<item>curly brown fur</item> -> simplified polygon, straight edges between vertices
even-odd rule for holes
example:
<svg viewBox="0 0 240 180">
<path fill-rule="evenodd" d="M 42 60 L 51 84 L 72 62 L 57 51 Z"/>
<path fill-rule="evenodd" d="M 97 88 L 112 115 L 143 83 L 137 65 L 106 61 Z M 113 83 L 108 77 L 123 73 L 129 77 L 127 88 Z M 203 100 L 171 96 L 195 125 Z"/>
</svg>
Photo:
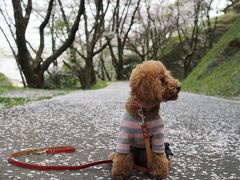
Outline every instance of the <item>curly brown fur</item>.
<svg viewBox="0 0 240 180">
<path fill-rule="evenodd" d="M 130 175 L 130 171 L 132 170 L 134 165 L 133 158 L 131 153 L 127 154 L 118 153 L 114 152 L 115 153 L 111 153 L 108 157 L 109 160 L 110 158 L 113 162 L 112 167 L 112 174 L 115 180 L 122 180 L 129 176 Z"/>
<path fill-rule="evenodd" d="M 161 62 L 157 61 L 150 60 L 136 66 L 136 68 L 132 71 L 131 75 L 130 80 L 131 93 L 126 103 L 126 109 L 134 118 L 139 118 L 138 111 L 133 104 L 140 104 L 144 106 L 151 106 L 156 105 L 156 108 L 151 111 L 144 112 L 144 115 L 148 118 L 155 117 L 159 112 L 160 106 L 160 102 L 177 99 L 178 95 L 178 91 L 177 87 L 179 87 L 179 81 L 173 78 L 170 73 Z"/>
<path fill-rule="evenodd" d="M 136 99 L 141 103 L 147 105 L 160 104 L 160 102 L 171 100 L 175 100 L 177 99 L 179 90 L 178 89 L 180 86 L 179 81 L 173 78 L 170 73 L 161 62 L 157 61 L 149 60 L 151 61 L 146 61 L 141 64 L 137 65 L 135 69 L 133 69 L 133 70 L 130 77 L 130 81 L 131 93 L 130 95 L 132 99 Z"/>
<path fill-rule="evenodd" d="M 140 115 L 139 114 L 138 110 L 135 106 L 135 104 L 142 104 L 144 103 L 138 102 L 138 99 L 136 97 L 130 96 L 127 101 L 125 105 L 126 110 L 130 113 L 129 114 L 137 119 L 141 119 Z M 148 111 L 144 112 L 144 115 L 148 118 L 156 117 L 159 113 L 160 105 L 158 104 L 156 104 L 156 107 L 155 105 L 152 111 Z M 146 104 L 145 106 L 147 106 Z"/>
<path fill-rule="evenodd" d="M 166 178 L 169 172 L 170 168 L 170 162 L 167 158 L 165 154 L 166 153 L 160 153 L 162 154 L 157 153 L 153 153 L 153 158 L 152 169 L 150 173 L 154 176 L 160 178 L 158 179 L 162 179 Z"/>
<path fill-rule="evenodd" d="M 125 106 L 129 114 L 140 121 L 141 119 L 138 113 L 139 109 L 135 106 L 146 107 L 153 107 L 149 110 L 143 110 L 144 115 L 146 119 L 154 117 L 159 116 L 160 103 L 165 101 L 174 100 L 178 99 L 178 94 L 180 90 L 180 85 L 179 81 L 173 78 L 170 73 L 161 62 L 157 61 L 149 60 L 151 61 L 146 61 L 141 64 L 137 65 L 133 70 L 130 77 L 130 82 L 131 92 Z M 113 159 L 112 175 L 116 179 L 123 179 L 129 175 L 129 169 L 132 169 L 133 165 L 133 158 L 131 154 L 114 153 L 108 158 Z M 151 174 L 162 179 L 166 177 L 169 171 L 170 167 L 170 162 L 166 157 L 165 153 L 153 153 L 153 161 Z"/>
</svg>

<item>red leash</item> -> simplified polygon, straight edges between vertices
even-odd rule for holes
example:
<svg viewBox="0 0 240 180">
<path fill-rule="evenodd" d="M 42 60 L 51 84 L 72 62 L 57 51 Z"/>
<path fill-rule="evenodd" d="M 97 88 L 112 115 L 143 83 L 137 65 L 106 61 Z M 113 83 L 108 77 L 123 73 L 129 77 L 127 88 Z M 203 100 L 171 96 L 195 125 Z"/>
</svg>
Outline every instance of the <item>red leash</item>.
<svg viewBox="0 0 240 180">
<path fill-rule="evenodd" d="M 81 165 L 76 166 L 60 165 L 46 165 L 32 164 L 16 160 L 15 157 L 18 157 L 26 155 L 43 154 L 52 154 L 67 153 L 71 153 L 75 152 L 76 149 L 72 146 L 58 146 L 54 147 L 38 148 L 37 148 L 19 151 L 15 152 L 10 154 L 7 159 L 9 163 L 16 166 L 33 170 L 40 170 L 44 171 L 57 170 L 79 170 L 98 165 L 103 164 L 111 164 L 112 162 L 112 160 L 102 160 L 91 162 Z M 135 169 L 144 173 L 148 172 L 147 171 L 147 169 L 143 167 L 135 165 Z"/>
<path fill-rule="evenodd" d="M 112 160 L 102 160 L 96 161 L 81 165 L 77 166 L 57 165 L 46 165 L 32 164 L 24 162 L 19 161 L 13 158 L 25 155 L 44 154 L 44 153 L 49 154 L 69 153 L 75 152 L 76 149 L 74 147 L 70 146 L 56 146 L 58 147 L 53 147 L 39 148 L 31 149 L 20 151 L 15 152 L 9 155 L 7 159 L 10 164 L 24 168 L 35 170 L 41 170 L 45 171 L 54 170 L 77 170 L 84 169 L 89 167 L 107 163 L 112 163 Z"/>
<path fill-rule="evenodd" d="M 8 156 L 7 160 L 10 164 L 24 168 L 35 170 L 49 171 L 50 170 L 77 170 L 84 169 L 89 167 L 98 165 L 103 164 L 111 164 L 113 160 L 100 160 L 91 162 L 81 165 L 70 166 L 66 165 L 46 165 L 32 164 L 20 161 L 14 158 L 26 155 L 43 154 L 53 154 L 66 153 L 70 153 L 75 152 L 76 149 L 72 146 L 57 146 L 55 147 L 35 148 L 33 149 L 23 150 L 12 153 Z M 143 173 L 147 173 L 151 168 L 152 160 L 151 155 L 151 151 L 149 141 L 149 135 L 147 130 L 147 126 L 144 122 L 145 117 L 143 114 L 143 109 L 142 106 L 139 112 L 140 117 L 141 115 L 142 121 L 142 131 L 146 148 L 147 160 L 147 164 L 148 168 L 143 167 L 136 165 L 133 167 L 137 170 L 142 172 Z"/>
</svg>

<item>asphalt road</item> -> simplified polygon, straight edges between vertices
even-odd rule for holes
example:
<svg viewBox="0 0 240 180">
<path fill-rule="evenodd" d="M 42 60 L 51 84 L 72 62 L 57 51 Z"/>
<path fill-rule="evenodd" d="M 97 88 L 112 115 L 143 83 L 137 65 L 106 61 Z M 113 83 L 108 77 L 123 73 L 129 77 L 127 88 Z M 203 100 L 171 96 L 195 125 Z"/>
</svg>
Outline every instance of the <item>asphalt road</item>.
<svg viewBox="0 0 240 180">
<path fill-rule="evenodd" d="M 0 179 L 48 179 L 53 180 L 62 179 L 77 180 L 88 179 L 111 179 L 110 170 L 110 165 L 105 165 L 78 171 L 34 171 L 13 166 L 7 163 L 6 159 L 7 155 L 13 151 L 35 147 L 41 147 L 61 145 L 71 145 L 77 148 L 76 153 L 61 155 L 35 156 L 25 156 L 20 159 L 29 162 L 37 162 L 43 164 L 67 164 L 71 165 L 98 159 L 105 159 L 108 154 L 114 150 L 119 123 L 122 114 L 124 110 L 125 101 L 129 93 L 128 83 L 114 83 L 104 89 L 99 90 L 81 91 L 62 96 L 58 96 L 51 99 L 32 103 L 7 110 L 0 111 Z M 210 179 L 218 180 L 231 179 L 240 179 L 240 103 L 223 99 L 187 93 L 181 93 L 179 99 L 176 101 L 161 104 L 161 115 L 166 125 L 165 131 L 166 139 L 171 145 L 172 150 L 174 154 L 172 161 L 173 167 L 167 179 L 177 180 L 178 179 L 191 179 L 195 180 Z M 149 176 L 134 172 L 130 179 L 151 179 Z"/>
</svg>

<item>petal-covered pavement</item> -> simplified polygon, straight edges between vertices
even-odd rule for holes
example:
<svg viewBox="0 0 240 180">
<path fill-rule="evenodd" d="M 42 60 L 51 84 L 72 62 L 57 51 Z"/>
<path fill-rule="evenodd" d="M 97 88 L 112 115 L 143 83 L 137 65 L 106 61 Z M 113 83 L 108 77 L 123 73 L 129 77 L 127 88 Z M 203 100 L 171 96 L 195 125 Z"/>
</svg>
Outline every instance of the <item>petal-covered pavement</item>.
<svg viewBox="0 0 240 180">
<path fill-rule="evenodd" d="M 112 83 L 106 89 L 74 92 L 63 96 L 58 96 L 51 99 L 31 103 L 6 110 L 0 111 L 0 179 L 49 179 L 53 180 L 62 179 L 77 180 L 87 179 L 112 179 L 110 174 L 111 168 L 109 164 L 83 170 L 69 171 L 38 171 L 25 169 L 8 164 L 6 159 L 8 154 L 14 151 L 30 148 L 64 145 L 71 145 L 77 148 L 77 152 L 69 154 L 47 155 L 32 155 L 19 158 L 20 160 L 28 162 L 52 165 L 58 164 L 65 165 L 73 165 L 99 159 L 105 159 L 108 154 L 114 150 L 116 138 L 118 132 L 119 122 L 124 109 L 124 105 L 129 93 L 128 82 Z M 161 115 L 166 124 L 165 131 L 166 141 L 170 142 L 173 153 L 172 162 L 173 167 L 167 179 L 177 180 L 194 179 L 192 180 L 213 179 L 220 180 L 227 179 L 240 179 L 240 103 L 223 99 L 187 93 L 181 93 L 177 101 L 168 102 L 161 105 Z M 134 172 L 130 179 L 151 179 L 151 177 L 136 172 Z"/>
</svg>

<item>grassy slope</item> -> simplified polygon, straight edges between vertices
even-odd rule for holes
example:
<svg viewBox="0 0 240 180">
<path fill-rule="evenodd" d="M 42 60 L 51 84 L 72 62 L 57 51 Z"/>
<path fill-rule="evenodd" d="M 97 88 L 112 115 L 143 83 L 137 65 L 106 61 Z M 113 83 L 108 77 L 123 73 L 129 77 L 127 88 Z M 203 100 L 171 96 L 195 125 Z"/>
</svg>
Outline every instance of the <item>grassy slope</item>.
<svg viewBox="0 0 240 180">
<path fill-rule="evenodd" d="M 13 88 L 12 83 L 10 81 L 4 74 L 0 73 L 0 94 L 4 92 L 4 91 L 8 91 L 8 90 Z"/>
<path fill-rule="evenodd" d="M 198 65 L 192 72 L 183 82 L 183 86 L 184 90 L 197 93 L 227 97 L 233 97 L 240 96 L 240 50 L 236 51 L 236 52 L 229 55 L 224 51 L 228 46 L 229 42 L 236 38 L 240 38 L 240 17 L 239 16 L 232 26 L 221 38 L 218 43 L 216 43 L 212 49 L 208 52 Z M 219 57 L 223 57 L 219 62 Z"/>
</svg>

